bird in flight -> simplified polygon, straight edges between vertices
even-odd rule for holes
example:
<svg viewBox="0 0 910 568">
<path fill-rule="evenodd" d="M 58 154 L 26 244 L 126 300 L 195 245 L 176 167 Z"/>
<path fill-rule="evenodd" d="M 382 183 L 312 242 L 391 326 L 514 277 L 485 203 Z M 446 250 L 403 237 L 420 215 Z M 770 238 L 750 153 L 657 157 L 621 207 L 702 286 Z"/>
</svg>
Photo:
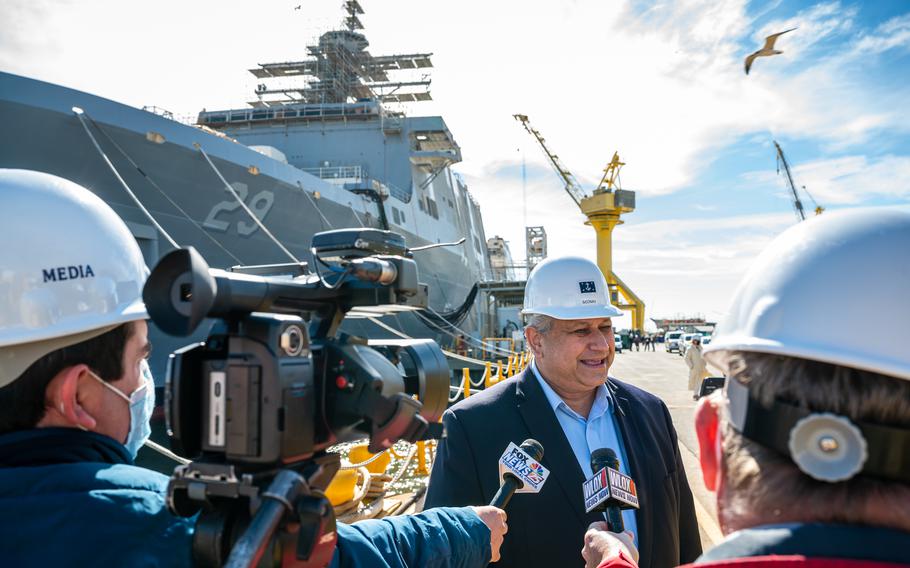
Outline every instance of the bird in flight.
<svg viewBox="0 0 910 568">
<path fill-rule="evenodd" d="M 777 38 L 784 34 L 796 29 L 798 28 L 792 28 L 781 32 L 773 34 L 766 37 L 764 46 L 759 50 L 746 57 L 745 62 L 745 73 L 748 75 L 755 59 L 762 56 L 769 56 L 781 54 L 784 51 L 775 50 L 774 47 Z"/>
<path fill-rule="evenodd" d="M 297 5 L 294 9 L 295 10 L 299 10 L 301 9 L 301 5 Z"/>
</svg>

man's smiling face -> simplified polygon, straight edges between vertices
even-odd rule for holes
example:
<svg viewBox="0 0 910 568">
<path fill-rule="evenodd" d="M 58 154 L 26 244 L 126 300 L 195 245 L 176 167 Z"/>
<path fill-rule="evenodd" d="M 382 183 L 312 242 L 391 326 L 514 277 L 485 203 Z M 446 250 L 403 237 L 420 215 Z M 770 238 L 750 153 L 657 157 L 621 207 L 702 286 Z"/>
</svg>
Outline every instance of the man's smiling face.
<svg viewBox="0 0 910 568">
<path fill-rule="evenodd" d="M 579 320 L 553 320 L 550 328 L 545 334 L 529 327 L 529 340 L 535 353 L 536 364 L 542 375 L 552 384 L 557 391 L 570 392 L 587 392 L 606 382 L 608 370 L 613 361 L 615 353 L 614 337 L 611 318 L 595 318 Z"/>
</svg>

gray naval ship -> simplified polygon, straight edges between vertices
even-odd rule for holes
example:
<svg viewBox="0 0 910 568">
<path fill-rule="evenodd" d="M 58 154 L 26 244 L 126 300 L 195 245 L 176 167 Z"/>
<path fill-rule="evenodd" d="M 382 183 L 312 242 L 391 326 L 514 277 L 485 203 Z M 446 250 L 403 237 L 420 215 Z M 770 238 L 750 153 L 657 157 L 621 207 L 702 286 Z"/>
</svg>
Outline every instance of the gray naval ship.
<svg viewBox="0 0 910 568">
<path fill-rule="evenodd" d="M 461 160 L 460 149 L 441 116 L 411 117 L 389 110 L 389 104 L 430 100 L 428 77 L 396 82 L 389 76 L 401 71 L 422 73 L 432 66 L 429 53 L 372 56 L 358 16 L 364 12 L 356 0 L 348 0 L 344 28 L 324 33 L 302 61 L 262 64 L 250 72 L 260 80 L 249 108 L 199 112 L 196 124 L 184 124 L 165 113 L 137 109 L 86 93 L 0 71 L 0 167 L 33 169 L 58 175 L 87 187 L 107 202 L 127 222 L 150 266 L 173 247 L 137 204 L 137 200 L 180 246 L 195 246 L 213 268 L 290 262 L 289 256 L 311 262 L 309 247 L 314 232 L 355 226 L 387 229 L 402 234 L 410 248 L 467 239 L 462 245 L 433 248 L 415 253 L 422 280 L 430 286 L 429 311 L 384 317 L 381 321 L 413 337 L 430 337 L 447 346 L 460 331 L 477 336 L 481 314 L 476 297 L 478 281 L 489 279 L 490 265 L 480 210 L 461 177 L 450 169 Z M 151 363 L 157 377 L 161 378 L 169 351 L 203 337 L 171 338 L 153 329 L 155 352 Z M 344 331 L 373 338 L 392 337 L 388 331 L 367 320 L 347 320 Z M 275 237 L 280 247 L 251 219 L 251 211 Z M 250 210 L 245 212 L 234 192 Z"/>
</svg>

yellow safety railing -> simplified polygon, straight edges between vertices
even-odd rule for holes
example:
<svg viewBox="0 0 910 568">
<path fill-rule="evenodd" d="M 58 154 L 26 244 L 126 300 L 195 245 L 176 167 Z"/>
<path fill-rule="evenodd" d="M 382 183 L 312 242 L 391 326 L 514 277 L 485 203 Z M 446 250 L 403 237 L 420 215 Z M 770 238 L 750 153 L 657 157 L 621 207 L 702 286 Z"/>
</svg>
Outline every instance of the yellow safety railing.
<svg viewBox="0 0 910 568">
<path fill-rule="evenodd" d="M 400 453 L 394 447 L 378 454 L 368 453 L 366 444 L 359 444 L 351 447 L 347 457 L 350 462 L 333 480 L 327 491 L 339 517 L 348 522 L 400 513 L 411 505 L 407 502 L 383 502 L 390 488 L 404 475 L 410 471 L 412 476 L 429 476 L 436 448 L 436 441 L 417 441 L 408 452 Z M 530 352 L 524 351 L 503 359 L 485 362 L 482 374 L 478 381 L 472 381 L 469 367 L 462 369 L 460 385 L 451 387 L 450 402 L 454 402 L 462 395 L 467 399 L 479 389 L 489 388 L 524 371 L 533 359 Z M 396 472 L 394 476 L 387 473 L 389 469 Z"/>
</svg>

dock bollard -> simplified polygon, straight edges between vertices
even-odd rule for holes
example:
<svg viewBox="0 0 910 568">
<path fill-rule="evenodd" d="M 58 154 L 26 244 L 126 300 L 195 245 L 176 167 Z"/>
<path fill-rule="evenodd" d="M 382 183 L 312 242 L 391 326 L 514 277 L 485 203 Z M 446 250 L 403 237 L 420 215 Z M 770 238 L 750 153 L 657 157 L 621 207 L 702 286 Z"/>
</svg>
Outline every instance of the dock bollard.
<svg viewBox="0 0 910 568">
<path fill-rule="evenodd" d="M 494 384 L 492 377 L 492 366 L 490 362 L 486 362 L 485 367 L 483 378 L 484 382 L 484 389 L 488 388 Z"/>
<path fill-rule="evenodd" d="M 513 355 L 509 355 L 507 364 L 505 372 L 505 376 L 510 378 L 513 374 L 513 362 L 514 360 Z"/>
<path fill-rule="evenodd" d="M 496 382 L 499 382 L 505 379 L 505 377 L 503 374 L 504 369 L 503 368 L 503 361 L 499 359 L 498 364 L 497 378 Z"/>
<path fill-rule="evenodd" d="M 416 475 L 428 475 L 429 473 L 427 468 L 426 449 L 426 441 L 417 441 L 417 462 Z"/>
<path fill-rule="evenodd" d="M 470 395 L 471 380 L 470 379 L 470 372 L 469 368 L 463 368 L 463 376 L 462 380 L 463 388 L 463 398 L 467 399 Z"/>
</svg>

